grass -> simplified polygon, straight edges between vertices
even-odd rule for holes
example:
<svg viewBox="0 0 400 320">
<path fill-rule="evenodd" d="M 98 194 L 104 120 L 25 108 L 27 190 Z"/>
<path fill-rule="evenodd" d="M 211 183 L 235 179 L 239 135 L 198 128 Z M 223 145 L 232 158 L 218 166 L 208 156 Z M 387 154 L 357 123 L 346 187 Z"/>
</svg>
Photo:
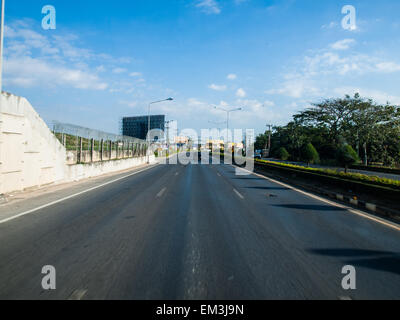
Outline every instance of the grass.
<svg viewBox="0 0 400 320">
<path fill-rule="evenodd" d="M 297 165 L 278 163 L 265 160 L 255 160 L 259 163 L 264 163 L 275 166 L 280 167 L 294 169 L 306 172 L 315 173 L 333 177 L 342 178 L 354 181 L 367 183 L 390 188 L 400 189 L 400 181 L 374 176 L 370 176 L 362 174 L 356 173 L 347 173 L 335 170 L 329 169 L 323 169 L 306 167 Z"/>
</svg>

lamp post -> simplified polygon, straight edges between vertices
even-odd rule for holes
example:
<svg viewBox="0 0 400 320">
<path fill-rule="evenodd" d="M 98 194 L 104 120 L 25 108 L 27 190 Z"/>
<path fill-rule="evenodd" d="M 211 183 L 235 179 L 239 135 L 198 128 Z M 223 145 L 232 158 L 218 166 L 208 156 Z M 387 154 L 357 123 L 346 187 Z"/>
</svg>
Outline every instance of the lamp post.
<svg viewBox="0 0 400 320">
<path fill-rule="evenodd" d="M 230 113 L 243 110 L 242 108 L 229 109 L 225 109 L 220 107 L 214 106 L 214 109 L 223 111 L 227 113 L 227 122 L 226 120 L 227 126 L 227 138 L 226 142 L 228 145 L 229 141 L 229 125 Z"/>
<path fill-rule="evenodd" d="M 155 101 L 154 102 L 150 102 L 148 106 L 148 126 L 147 139 L 148 151 L 147 149 L 148 157 L 148 164 L 150 164 L 150 138 L 149 134 L 151 130 L 151 118 L 150 113 L 151 105 L 167 101 L 172 101 L 175 99 L 171 98 L 167 98 L 167 99 Z"/>
<path fill-rule="evenodd" d="M 221 129 L 220 125 L 225 124 L 226 124 L 226 121 L 219 121 L 221 122 L 213 121 L 208 121 L 209 123 L 217 126 L 217 128 L 214 128 L 218 130 L 218 134 L 219 134 Z M 215 147 L 216 143 L 212 143 L 212 152 L 214 149 L 214 145 Z M 218 146 L 219 144 L 219 149 L 221 149 L 221 146 L 219 142 Z M 210 132 L 214 132 L 213 131 L 210 127 Z M 218 139 L 219 141 L 221 138 L 221 136 L 219 136 Z M 212 137 L 213 138 L 214 138 L 213 134 Z"/>
<path fill-rule="evenodd" d="M 166 136 L 166 138 L 167 152 L 169 156 L 170 140 L 169 130 L 170 128 L 170 123 L 175 122 L 175 120 L 168 120 L 170 121 L 165 121 L 167 131 Z"/>
<path fill-rule="evenodd" d="M 221 130 L 220 129 L 220 125 L 225 124 L 226 124 L 226 121 L 217 122 L 215 121 L 207 121 L 211 124 L 219 126 L 215 129 Z"/>
</svg>

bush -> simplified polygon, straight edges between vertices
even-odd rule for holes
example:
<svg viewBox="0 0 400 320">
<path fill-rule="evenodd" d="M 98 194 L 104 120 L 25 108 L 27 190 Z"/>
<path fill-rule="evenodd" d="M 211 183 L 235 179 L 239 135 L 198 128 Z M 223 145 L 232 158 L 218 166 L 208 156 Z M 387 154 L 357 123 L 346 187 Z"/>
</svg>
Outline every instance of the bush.
<svg viewBox="0 0 400 320">
<path fill-rule="evenodd" d="M 321 174 L 325 175 L 339 178 L 343 178 L 355 181 L 367 183 L 390 188 L 400 189 L 400 180 L 395 180 L 374 176 L 364 175 L 366 174 L 340 172 L 335 170 L 329 169 L 312 168 L 296 165 L 280 163 L 264 160 L 257 160 L 256 162 L 260 163 L 264 163 L 276 167 L 280 167 L 299 170 L 312 173 Z"/>
<path fill-rule="evenodd" d="M 345 168 L 345 171 L 347 174 L 349 166 L 353 165 L 361 161 L 359 157 L 355 151 L 350 145 L 346 144 L 339 148 L 338 152 L 337 153 L 337 160 L 339 164 Z"/>
<path fill-rule="evenodd" d="M 308 164 L 316 164 L 320 162 L 320 158 L 318 153 L 314 146 L 310 143 L 309 143 L 303 147 L 302 154 L 302 160 Z"/>
<path fill-rule="evenodd" d="M 287 150 L 285 149 L 287 148 L 282 147 L 277 151 L 277 155 L 280 160 L 284 160 L 284 161 L 288 160 L 290 156 Z"/>
</svg>

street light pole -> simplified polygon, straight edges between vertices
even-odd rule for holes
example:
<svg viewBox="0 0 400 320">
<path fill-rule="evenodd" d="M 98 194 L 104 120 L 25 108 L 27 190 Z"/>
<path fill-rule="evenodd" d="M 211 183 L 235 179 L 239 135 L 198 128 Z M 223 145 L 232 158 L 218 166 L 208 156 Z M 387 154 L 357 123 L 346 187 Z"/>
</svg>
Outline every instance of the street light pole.
<svg viewBox="0 0 400 320">
<path fill-rule="evenodd" d="M 3 62 L 3 58 L 4 38 L 4 26 L 5 6 L 5 0 L 1 0 L 1 13 L 0 32 L 0 97 L 2 93 L 2 80 Z M 1 104 L 1 100 L 0 102 Z"/>
<path fill-rule="evenodd" d="M 226 109 L 215 106 L 214 107 L 215 109 L 223 111 L 227 113 L 227 138 L 226 142 L 228 146 L 229 140 L 229 127 L 230 113 L 243 110 L 241 109 L 243 108 L 237 108 L 228 110 Z"/>
<path fill-rule="evenodd" d="M 151 105 L 158 103 L 164 102 L 167 101 L 173 101 L 173 98 L 167 98 L 169 99 L 160 100 L 152 102 L 151 101 L 148 105 L 148 124 L 147 139 L 147 143 L 148 151 L 147 149 L 148 159 L 148 164 L 150 164 L 150 138 L 149 134 L 151 130 L 151 117 L 150 113 Z"/>
<path fill-rule="evenodd" d="M 214 121 L 209 121 L 210 124 L 213 124 L 217 126 L 216 128 L 213 128 L 218 130 L 218 134 L 219 134 L 221 129 L 220 125 L 227 123 L 225 122 L 227 121 L 222 121 L 218 122 Z M 214 132 L 212 131 L 214 130 L 210 128 L 210 133 Z M 214 146 L 214 142 L 211 149 L 213 150 Z M 219 135 L 218 140 L 222 139 L 221 138 Z M 220 144 L 219 143 L 219 148 L 221 148 Z M 212 137 L 213 138 L 214 138 L 213 134 Z"/>
<path fill-rule="evenodd" d="M 214 129 L 218 129 L 219 132 L 221 128 L 220 125 L 225 124 L 226 124 L 226 121 L 217 122 L 213 121 L 209 121 L 209 123 L 218 126 Z"/>
<path fill-rule="evenodd" d="M 170 123 L 174 122 L 176 120 L 170 120 L 165 122 L 167 131 L 166 139 L 167 149 L 168 154 L 169 156 L 170 140 L 169 130 L 170 128 Z"/>
</svg>

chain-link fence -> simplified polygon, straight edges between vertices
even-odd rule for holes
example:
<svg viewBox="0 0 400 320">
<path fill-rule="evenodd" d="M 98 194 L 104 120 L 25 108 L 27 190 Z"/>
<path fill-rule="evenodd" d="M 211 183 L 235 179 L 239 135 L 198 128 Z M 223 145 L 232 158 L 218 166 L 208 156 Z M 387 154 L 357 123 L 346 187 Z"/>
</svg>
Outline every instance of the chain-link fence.
<svg viewBox="0 0 400 320">
<path fill-rule="evenodd" d="M 57 122 L 53 122 L 53 131 L 55 135 L 65 147 L 67 152 L 67 164 L 73 164 L 88 163 L 121 159 L 146 156 L 147 152 L 147 145 L 146 141 L 130 137 L 113 134 L 74 125 Z"/>
</svg>

